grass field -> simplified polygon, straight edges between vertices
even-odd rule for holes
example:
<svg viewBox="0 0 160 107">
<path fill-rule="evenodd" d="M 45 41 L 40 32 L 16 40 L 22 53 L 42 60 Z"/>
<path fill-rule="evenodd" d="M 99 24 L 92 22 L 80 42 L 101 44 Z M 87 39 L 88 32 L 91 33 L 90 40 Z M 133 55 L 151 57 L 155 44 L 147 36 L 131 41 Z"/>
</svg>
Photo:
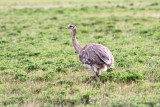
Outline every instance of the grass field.
<svg viewBox="0 0 160 107">
<path fill-rule="evenodd" d="M 4 0 L 0 2 L 0 106 L 3 107 L 71 107 L 121 107 L 160 107 L 160 0 L 91 0 L 93 1 L 82 0 Z M 71 39 L 71 31 L 63 28 L 72 23 L 76 25 L 78 29 L 77 34 L 77 38 L 80 44 L 84 46 L 88 43 L 100 43 L 108 47 L 112 52 L 115 58 L 115 69 L 109 72 L 102 73 L 99 81 L 94 81 L 90 84 L 85 84 L 93 74 L 90 70 L 83 67 L 78 58 L 73 47 Z"/>
</svg>

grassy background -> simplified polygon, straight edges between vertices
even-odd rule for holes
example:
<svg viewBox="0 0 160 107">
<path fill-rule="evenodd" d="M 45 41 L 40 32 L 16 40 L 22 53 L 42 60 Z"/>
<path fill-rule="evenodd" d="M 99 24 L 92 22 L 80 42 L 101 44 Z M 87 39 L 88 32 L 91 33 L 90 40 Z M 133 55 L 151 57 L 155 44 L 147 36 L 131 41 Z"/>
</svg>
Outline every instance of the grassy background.
<svg viewBox="0 0 160 107">
<path fill-rule="evenodd" d="M 85 0 L 64 0 L 66 1 L 58 0 L 5 0 L 0 2 L 0 106 L 20 107 L 18 106 L 31 107 L 74 106 L 80 107 L 85 106 L 90 107 L 95 106 L 99 107 L 103 106 L 112 107 L 160 107 L 160 10 L 160 0 L 93 0 L 92 2 Z M 86 81 L 94 74 L 89 70 L 84 68 L 78 58 L 72 45 L 71 36 L 71 31 L 62 28 L 67 26 L 70 23 L 76 24 L 78 28 L 77 40 L 85 47 L 85 44 L 93 42 L 102 44 L 106 46 L 112 51 L 115 58 L 116 68 L 110 72 L 104 72 L 100 78 L 100 81 L 95 81 L 90 84 L 86 84 Z"/>
</svg>

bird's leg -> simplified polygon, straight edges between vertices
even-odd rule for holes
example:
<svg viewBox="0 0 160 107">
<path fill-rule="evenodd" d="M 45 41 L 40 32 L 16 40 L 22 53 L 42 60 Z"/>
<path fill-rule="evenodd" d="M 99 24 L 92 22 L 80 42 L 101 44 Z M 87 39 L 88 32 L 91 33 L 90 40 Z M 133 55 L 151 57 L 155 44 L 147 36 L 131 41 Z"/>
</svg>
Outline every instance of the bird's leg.
<svg viewBox="0 0 160 107">
<path fill-rule="evenodd" d="M 97 69 L 93 66 L 91 66 L 92 71 L 94 72 L 95 76 L 99 76 L 98 75 Z"/>
<path fill-rule="evenodd" d="M 89 83 L 91 83 L 92 80 L 94 80 L 98 81 L 99 79 L 100 72 L 94 67 L 92 65 L 91 68 L 95 75 L 90 79 L 86 82 Z"/>
<path fill-rule="evenodd" d="M 101 73 L 99 72 L 101 71 L 97 71 L 95 76 L 95 80 L 98 81 L 99 81 L 99 77 Z"/>
<path fill-rule="evenodd" d="M 91 68 L 95 75 L 94 78 L 95 79 L 97 80 L 98 76 L 99 78 L 99 73 L 97 69 L 93 66 Z"/>
<path fill-rule="evenodd" d="M 98 80 L 99 74 L 99 73 L 96 68 L 95 69 L 92 65 L 91 67 L 92 72 L 93 71 L 95 75 L 87 81 L 87 83 L 91 83 L 91 81 L 95 79 L 96 80 Z"/>
<path fill-rule="evenodd" d="M 90 78 L 86 83 L 89 84 L 94 80 L 95 76 L 94 76 Z"/>
<path fill-rule="evenodd" d="M 98 78 L 99 76 L 99 71 L 97 71 L 95 77 Z"/>
<path fill-rule="evenodd" d="M 94 80 L 99 81 L 99 77 L 96 75 L 93 76 L 85 83 L 89 84 Z"/>
</svg>

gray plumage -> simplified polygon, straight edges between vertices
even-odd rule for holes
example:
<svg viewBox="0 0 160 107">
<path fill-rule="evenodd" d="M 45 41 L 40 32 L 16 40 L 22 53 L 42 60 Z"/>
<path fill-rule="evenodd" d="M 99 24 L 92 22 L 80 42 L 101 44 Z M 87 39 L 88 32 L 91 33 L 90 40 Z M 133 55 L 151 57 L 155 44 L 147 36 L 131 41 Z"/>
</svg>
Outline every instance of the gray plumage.
<svg viewBox="0 0 160 107">
<path fill-rule="evenodd" d="M 114 59 L 112 54 L 109 49 L 104 46 L 100 44 L 97 44 L 93 43 L 89 44 L 82 48 L 79 44 L 76 39 L 76 26 L 74 25 L 69 24 L 68 27 L 68 28 L 72 30 L 72 40 L 74 47 L 76 51 L 79 55 L 79 58 L 82 63 L 93 71 L 97 77 L 98 76 L 101 75 L 102 70 L 103 71 L 107 71 L 107 69 L 111 69 L 114 68 Z"/>
</svg>

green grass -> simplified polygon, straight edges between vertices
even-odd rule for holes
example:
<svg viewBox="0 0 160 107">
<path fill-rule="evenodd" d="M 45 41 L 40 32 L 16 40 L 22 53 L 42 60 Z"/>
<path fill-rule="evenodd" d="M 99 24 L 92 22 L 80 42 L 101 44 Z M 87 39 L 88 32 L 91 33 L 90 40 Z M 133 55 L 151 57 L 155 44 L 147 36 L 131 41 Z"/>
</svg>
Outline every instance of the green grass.
<svg viewBox="0 0 160 107">
<path fill-rule="evenodd" d="M 73 106 L 80 107 L 84 106 L 91 107 L 93 106 L 98 107 L 159 107 L 160 105 L 160 12 L 159 14 L 160 4 L 159 0 L 119 0 L 111 0 L 107 1 L 103 0 L 94 0 L 91 2 L 83 0 L 81 1 L 68 0 L 62 1 L 57 0 L 53 1 L 49 0 L 42 1 L 28 0 L 24 1 L 20 0 L 6 0 L 4 1 L 0 1 L 0 106 L 17 107 L 25 106 L 40 107 Z M 112 71 L 102 73 L 99 81 L 94 81 L 90 84 L 85 83 L 94 75 L 90 70 L 83 67 L 78 58 L 73 47 L 71 39 L 71 31 L 64 29 L 62 29 L 71 23 L 76 25 L 78 29 L 77 34 L 77 38 L 80 44 L 84 46 L 88 43 L 100 43 L 108 47 L 112 52 L 115 58 L 116 66 Z"/>
</svg>

